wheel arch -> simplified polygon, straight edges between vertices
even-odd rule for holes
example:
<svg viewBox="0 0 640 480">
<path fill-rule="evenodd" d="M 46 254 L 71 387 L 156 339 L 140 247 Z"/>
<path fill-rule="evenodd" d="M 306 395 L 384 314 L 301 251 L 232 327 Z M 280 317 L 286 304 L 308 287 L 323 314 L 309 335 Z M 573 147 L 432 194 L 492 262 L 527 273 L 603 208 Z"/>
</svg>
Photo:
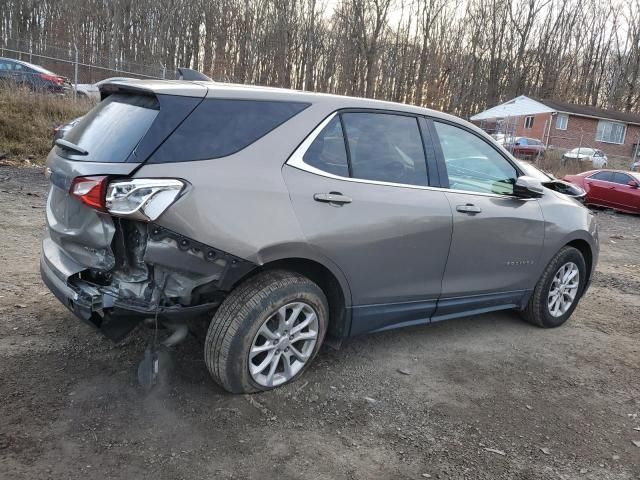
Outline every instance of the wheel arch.
<svg viewBox="0 0 640 480">
<path fill-rule="evenodd" d="M 328 330 L 328 337 L 339 339 L 349 336 L 350 327 L 350 307 L 352 303 L 350 287 L 344 274 L 333 262 L 321 256 L 305 250 L 304 246 L 296 245 L 280 246 L 261 252 L 260 262 L 256 268 L 237 281 L 234 286 L 261 272 L 278 269 L 292 271 L 305 276 L 317 284 L 324 292 L 329 303 L 330 314 Z M 290 255 L 282 255 L 286 252 Z"/>
<path fill-rule="evenodd" d="M 577 249 L 582 255 L 585 261 L 587 273 L 587 277 L 585 282 L 583 292 L 585 291 L 591 280 L 594 257 L 592 247 L 586 240 L 578 238 L 570 241 L 564 246 L 569 246 Z"/>
</svg>

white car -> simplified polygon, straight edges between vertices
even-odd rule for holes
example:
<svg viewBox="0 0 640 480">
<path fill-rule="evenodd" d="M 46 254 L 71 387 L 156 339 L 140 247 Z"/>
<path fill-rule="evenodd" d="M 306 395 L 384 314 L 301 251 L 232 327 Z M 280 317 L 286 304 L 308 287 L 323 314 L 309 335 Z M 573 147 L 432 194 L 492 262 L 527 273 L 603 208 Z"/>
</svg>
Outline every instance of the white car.
<svg viewBox="0 0 640 480">
<path fill-rule="evenodd" d="M 608 158 L 601 150 L 584 147 L 578 147 L 580 148 L 575 148 L 563 154 L 562 159 L 563 164 L 569 161 L 578 161 L 582 162 L 591 160 L 593 168 L 598 169 L 607 168 L 608 162 Z"/>
</svg>

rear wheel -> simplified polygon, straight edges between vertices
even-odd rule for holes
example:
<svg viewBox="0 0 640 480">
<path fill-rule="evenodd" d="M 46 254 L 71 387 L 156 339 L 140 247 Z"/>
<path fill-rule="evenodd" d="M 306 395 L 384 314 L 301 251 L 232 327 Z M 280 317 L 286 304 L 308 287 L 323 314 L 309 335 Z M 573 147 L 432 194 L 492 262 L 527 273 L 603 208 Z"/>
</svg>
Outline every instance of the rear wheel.
<svg viewBox="0 0 640 480">
<path fill-rule="evenodd" d="M 525 319 L 532 324 L 545 328 L 552 328 L 562 325 L 571 315 L 575 309 L 584 289 L 586 277 L 586 264 L 580 251 L 575 248 L 567 246 L 561 249 L 554 257 L 544 271 L 527 305 L 522 313 Z"/>
<path fill-rule="evenodd" d="M 235 289 L 224 301 L 214 316 L 209 327 L 205 343 L 205 359 L 207 367 L 214 380 L 225 389 L 233 393 L 249 393 L 272 389 L 290 382 L 299 377 L 312 361 L 321 346 L 328 324 L 328 304 L 323 291 L 309 279 L 294 272 L 282 271 L 269 271 L 257 275 Z"/>
</svg>

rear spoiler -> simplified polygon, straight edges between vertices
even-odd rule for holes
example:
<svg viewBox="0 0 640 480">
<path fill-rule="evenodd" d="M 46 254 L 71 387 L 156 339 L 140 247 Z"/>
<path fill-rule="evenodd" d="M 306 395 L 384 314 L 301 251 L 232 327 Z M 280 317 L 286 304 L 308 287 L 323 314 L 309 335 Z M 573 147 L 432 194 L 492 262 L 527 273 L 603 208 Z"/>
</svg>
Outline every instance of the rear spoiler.
<svg viewBox="0 0 640 480">
<path fill-rule="evenodd" d="M 179 76 L 179 80 L 188 81 L 213 81 L 211 78 L 198 71 L 191 69 L 183 67 L 179 67 L 177 70 Z"/>
<path fill-rule="evenodd" d="M 101 100 L 114 93 L 130 93 L 142 95 L 173 95 L 202 98 L 206 96 L 208 89 L 206 86 L 198 83 L 172 80 L 132 80 L 119 80 L 107 81 L 100 86 L 100 92 Z"/>
</svg>

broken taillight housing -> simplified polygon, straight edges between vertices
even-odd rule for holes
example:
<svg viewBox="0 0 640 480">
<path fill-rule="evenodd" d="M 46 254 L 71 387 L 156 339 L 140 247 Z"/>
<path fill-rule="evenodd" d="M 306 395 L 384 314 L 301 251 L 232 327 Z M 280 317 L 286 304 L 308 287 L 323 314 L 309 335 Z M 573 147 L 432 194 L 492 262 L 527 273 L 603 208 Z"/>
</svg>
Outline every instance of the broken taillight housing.
<svg viewBox="0 0 640 480">
<path fill-rule="evenodd" d="M 145 221 L 154 221 L 176 200 L 185 186 L 183 181 L 176 179 L 155 179 L 140 179 L 112 180 L 108 185 L 105 198 L 106 210 L 113 215 Z"/>
<path fill-rule="evenodd" d="M 70 189 L 70 193 L 88 206 L 98 210 L 107 212 L 113 215 L 145 221 L 154 221 L 176 200 L 185 186 L 185 182 L 177 179 L 113 179 L 107 176 L 89 176 L 87 177 L 76 177 L 73 181 Z"/>
<path fill-rule="evenodd" d="M 105 195 L 107 190 L 108 178 L 107 176 L 89 176 L 87 177 L 75 177 L 70 188 L 70 194 L 78 199 L 88 206 L 101 211 L 106 211 L 105 200 Z"/>
</svg>

